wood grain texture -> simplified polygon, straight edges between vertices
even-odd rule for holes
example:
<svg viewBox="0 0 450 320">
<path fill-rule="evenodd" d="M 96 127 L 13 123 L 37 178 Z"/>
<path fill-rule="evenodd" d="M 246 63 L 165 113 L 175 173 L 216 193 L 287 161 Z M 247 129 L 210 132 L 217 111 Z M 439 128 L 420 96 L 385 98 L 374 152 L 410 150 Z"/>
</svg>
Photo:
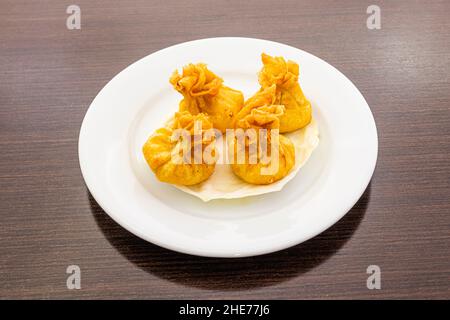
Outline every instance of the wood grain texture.
<svg viewBox="0 0 450 320">
<path fill-rule="evenodd" d="M 373 1 L 198 1 L 95 1 L 81 0 L 76 2 L 82 10 L 82 30 L 68 31 L 65 26 L 67 2 L 54 0 L 42 1 L 0 0 L 0 298 L 194 298 L 288 298 L 450 298 L 450 92 L 449 88 L 450 60 L 450 1 L 376 1 L 381 8 L 382 30 L 367 30 L 366 25 L 366 8 Z M 303 49 L 324 59 L 345 73 L 362 92 L 372 109 L 379 131 L 379 159 L 371 184 L 355 207 L 333 227 L 310 241 L 277 253 L 258 257 L 230 260 L 200 258 L 171 252 L 141 240 L 124 230 L 107 216 L 88 193 L 79 169 L 77 150 L 78 133 L 84 114 L 95 95 L 114 75 L 139 58 L 173 44 L 194 39 L 216 36 L 244 36 L 275 40 Z M 82 268 L 82 290 L 66 289 L 66 266 L 76 264 Z M 382 290 L 366 289 L 366 267 L 372 264 L 380 265 L 382 272 Z"/>
</svg>

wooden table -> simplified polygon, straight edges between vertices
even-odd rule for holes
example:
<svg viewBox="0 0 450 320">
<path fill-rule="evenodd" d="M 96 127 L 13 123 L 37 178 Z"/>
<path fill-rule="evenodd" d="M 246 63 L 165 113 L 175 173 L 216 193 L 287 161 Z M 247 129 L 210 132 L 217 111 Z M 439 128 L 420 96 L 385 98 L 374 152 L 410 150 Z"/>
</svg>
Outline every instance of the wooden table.
<svg viewBox="0 0 450 320">
<path fill-rule="evenodd" d="M 374 1 L 381 7 L 381 30 L 370 30 L 366 27 L 367 7 L 372 1 L 247 1 L 103 1 L 80 0 L 75 3 L 81 7 L 81 30 L 66 29 L 66 9 L 70 2 L 53 0 L 43 1 L 0 0 L 0 7 L 0 298 L 288 298 L 450 298 L 450 76 L 450 3 L 446 1 Z M 234 260 L 200 258 L 168 251 L 139 239 L 112 221 L 89 194 L 79 170 L 77 147 L 79 129 L 86 110 L 98 91 L 116 74 L 137 59 L 170 45 L 190 40 L 217 36 L 244 36 L 274 40 L 303 49 L 326 60 L 347 75 L 363 93 L 373 112 L 379 132 L 379 158 L 372 182 L 355 207 L 337 224 L 312 240 L 280 252 L 264 256 Z M 368 290 L 366 269 L 370 264 L 381 267 L 382 290 Z M 68 290 L 66 268 L 74 264 L 81 267 L 81 290 Z"/>
</svg>

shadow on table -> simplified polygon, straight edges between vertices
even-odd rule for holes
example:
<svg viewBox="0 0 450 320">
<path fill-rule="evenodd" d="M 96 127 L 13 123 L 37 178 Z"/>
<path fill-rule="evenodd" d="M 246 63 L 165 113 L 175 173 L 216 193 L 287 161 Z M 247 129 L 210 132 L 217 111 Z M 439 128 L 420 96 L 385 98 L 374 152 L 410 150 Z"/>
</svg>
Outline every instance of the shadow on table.
<svg viewBox="0 0 450 320">
<path fill-rule="evenodd" d="M 370 198 L 370 183 L 363 195 L 351 210 L 338 222 L 330 228 L 314 238 L 296 246 L 274 253 L 254 257 L 227 259 L 198 257 L 174 252 L 149 243 L 135 236 L 113 221 L 99 206 L 93 197 L 89 193 L 89 198 L 91 210 L 99 227 L 107 239 L 124 257 L 143 270 L 164 279 L 188 286 L 214 290 L 244 290 L 277 284 L 301 274 L 305 273 L 318 266 L 336 253 L 352 236 L 357 229 L 366 211 Z"/>
</svg>

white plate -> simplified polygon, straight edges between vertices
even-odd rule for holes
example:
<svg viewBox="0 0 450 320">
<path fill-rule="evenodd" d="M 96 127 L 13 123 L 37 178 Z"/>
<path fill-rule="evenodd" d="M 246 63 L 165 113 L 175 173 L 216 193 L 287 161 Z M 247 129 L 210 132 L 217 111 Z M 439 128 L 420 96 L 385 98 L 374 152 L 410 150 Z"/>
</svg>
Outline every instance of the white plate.
<svg viewBox="0 0 450 320">
<path fill-rule="evenodd" d="M 358 200 L 368 185 L 376 164 L 378 145 L 376 127 L 370 109 L 358 89 L 339 71 L 324 61 L 304 51 L 276 42 L 246 38 L 213 38 L 182 43 L 154 53 L 134 63 L 118 74 L 101 90 L 88 109 L 81 128 L 79 139 L 79 157 L 82 174 L 91 193 L 99 204 L 115 221 L 134 234 L 150 242 L 176 251 L 203 256 L 224 257 L 237 257 L 257 255 L 280 250 L 312 238 L 338 221 Z M 162 125 L 177 108 L 181 97 L 168 82 L 171 72 L 190 62 L 204 62 L 216 73 L 224 78 L 226 85 L 243 91 L 246 98 L 258 90 L 257 73 L 262 65 L 260 58 L 262 52 L 297 61 L 300 66 L 300 83 L 307 97 L 311 101 L 320 132 L 320 145 L 296 177 L 280 192 L 236 200 L 214 200 L 206 203 L 169 185 L 158 182 L 143 160 L 141 148 L 150 133 Z"/>
</svg>

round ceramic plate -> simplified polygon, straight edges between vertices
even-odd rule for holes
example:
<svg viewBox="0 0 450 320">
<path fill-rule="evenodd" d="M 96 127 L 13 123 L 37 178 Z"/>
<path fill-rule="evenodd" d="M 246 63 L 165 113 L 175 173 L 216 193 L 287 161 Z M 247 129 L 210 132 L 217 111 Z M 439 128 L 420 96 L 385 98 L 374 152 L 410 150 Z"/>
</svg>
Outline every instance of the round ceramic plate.
<svg viewBox="0 0 450 320">
<path fill-rule="evenodd" d="M 328 63 L 304 51 L 276 42 L 246 38 L 213 38 L 182 43 L 154 53 L 134 63 L 118 74 L 101 90 L 88 109 L 81 128 L 79 139 L 79 157 L 82 173 L 91 194 L 108 215 L 125 228 L 141 238 L 168 249 L 196 255 L 218 257 L 243 257 L 273 252 L 308 240 L 331 226 L 347 213 L 361 196 L 369 183 L 376 164 L 378 144 L 376 127 L 370 109 L 362 95 L 349 79 Z M 262 52 L 296 61 L 300 66 L 300 83 L 305 94 L 312 104 L 314 116 L 319 125 L 320 143 L 304 167 L 281 191 L 242 199 L 202 201 L 171 186 L 158 181 L 144 162 L 141 149 L 148 136 L 159 127 L 177 110 L 181 95 L 172 88 L 168 80 L 173 71 L 188 63 L 204 62 L 214 72 L 224 79 L 227 86 L 241 90 L 247 98 L 259 89 L 257 74 L 262 65 L 260 57 Z"/>
</svg>

